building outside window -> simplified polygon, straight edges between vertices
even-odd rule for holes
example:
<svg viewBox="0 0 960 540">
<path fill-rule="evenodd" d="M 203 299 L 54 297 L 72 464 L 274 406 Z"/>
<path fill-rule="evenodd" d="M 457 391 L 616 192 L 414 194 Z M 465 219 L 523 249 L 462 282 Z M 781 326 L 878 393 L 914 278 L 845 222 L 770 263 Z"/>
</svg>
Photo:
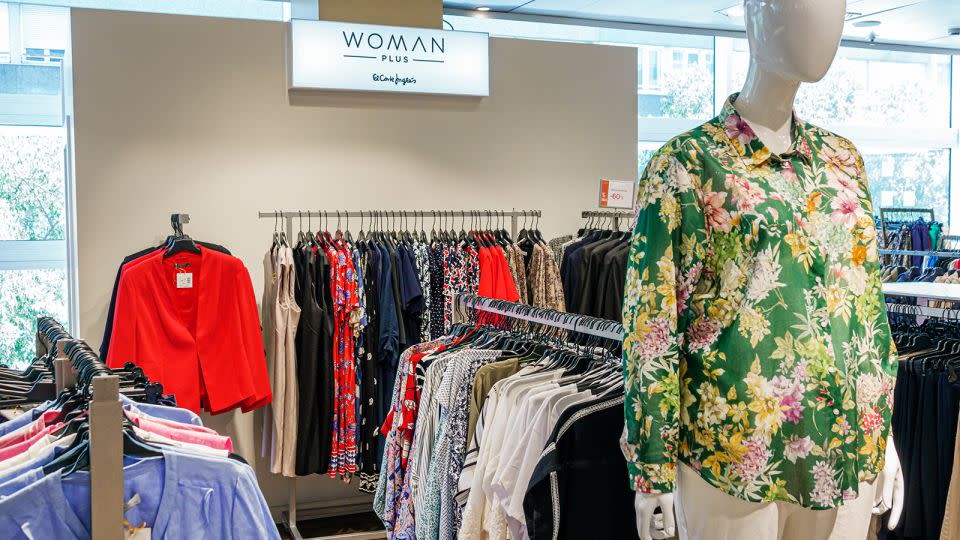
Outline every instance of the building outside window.
<svg viewBox="0 0 960 540">
<path fill-rule="evenodd" d="M 960 132 L 960 83 L 960 63 L 951 55 L 847 47 L 843 46 L 824 81 L 802 85 L 795 104 L 800 118 L 851 139 L 862 152 L 876 208 L 896 206 L 933 208 L 937 221 L 960 223 L 960 205 L 950 205 L 951 199 L 960 201 L 960 182 L 951 183 L 951 178 L 960 172 L 960 159 L 955 159 Z M 716 115 L 729 95 L 740 90 L 748 70 L 749 54 L 746 39 L 663 33 L 454 16 L 447 16 L 448 23 L 457 29 L 484 31 L 506 37 L 587 42 L 637 47 L 638 55 L 638 176 L 655 151 L 666 141 Z"/>
<path fill-rule="evenodd" d="M 68 8 L 0 3 L 0 363 L 19 368 L 33 359 L 35 346 L 33 336 L 37 316 L 50 315 L 69 325 L 69 285 L 67 257 L 67 135 L 64 110 L 64 61 L 70 40 Z"/>
</svg>

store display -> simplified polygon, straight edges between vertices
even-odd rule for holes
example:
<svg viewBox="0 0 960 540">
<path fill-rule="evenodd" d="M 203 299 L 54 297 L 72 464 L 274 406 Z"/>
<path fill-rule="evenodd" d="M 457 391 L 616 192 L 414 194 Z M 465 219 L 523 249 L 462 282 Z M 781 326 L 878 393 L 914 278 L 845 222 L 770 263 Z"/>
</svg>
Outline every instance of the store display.
<svg viewBox="0 0 960 540">
<path fill-rule="evenodd" d="M 204 426 L 194 412 L 171 405 L 159 405 L 136 401 L 150 395 L 140 391 L 150 383 L 140 368 L 109 370 L 84 343 L 74 340 L 55 321 L 40 320 L 39 334 L 49 346 L 46 353 L 23 372 L 0 372 L 0 387 L 26 379 L 55 379 L 65 389 L 53 398 L 30 406 L 21 402 L 19 416 L 0 424 L 0 528 L 6 538 L 100 538 L 104 525 L 96 516 L 101 506 L 111 504 L 96 494 L 104 486 L 94 484 L 94 478 L 106 479 L 110 472 L 92 465 L 108 443 L 123 447 L 123 462 L 117 457 L 114 477 L 122 484 L 116 509 L 122 509 L 123 522 L 115 525 L 131 538 L 146 534 L 164 538 L 278 538 L 278 534 L 252 468 L 232 453 L 231 440 Z M 106 402 L 100 394 L 110 385 L 102 385 L 91 394 L 90 388 L 111 377 L 123 383 L 118 397 L 114 386 L 115 409 L 97 409 Z M 122 416 L 122 426 L 102 416 L 110 410 Z M 115 441 L 102 438 L 115 425 Z M 12 396 L 4 394 L 4 406 L 9 406 Z M 75 383 L 66 381 L 76 373 Z"/>
<path fill-rule="evenodd" d="M 866 537 L 877 479 L 883 469 L 893 403 L 896 356 L 883 303 L 873 211 L 863 159 L 852 142 L 802 120 L 792 109 L 800 84 L 822 79 L 838 51 L 844 16 L 843 2 L 828 3 L 813 11 L 797 2 L 774 8 L 758 1 L 745 3 L 751 66 L 742 91 L 730 96 L 717 117 L 666 143 L 649 161 L 637 192 L 638 217 L 628 260 L 624 305 L 626 390 L 624 451 L 641 516 L 664 504 L 658 495 L 675 492 L 679 516 L 690 516 L 684 536 L 693 540 L 827 538 L 840 534 L 851 537 Z M 844 506 L 840 514 L 814 512 Z M 648 525 L 642 518 L 637 524 L 644 537 Z"/>
<path fill-rule="evenodd" d="M 894 531 L 884 532 L 881 539 L 940 538 L 941 531 L 950 531 L 950 523 L 944 520 L 951 480 L 955 477 L 960 478 L 960 467 L 956 466 L 958 411 L 960 404 L 960 386 L 956 373 L 960 366 L 960 357 L 953 352 L 960 330 L 954 321 L 931 318 L 918 325 L 915 315 L 891 315 L 894 340 L 901 358 L 898 371 L 892 424 L 893 437 L 902 466 L 905 485 L 903 517 Z M 960 497 L 960 492 L 949 493 L 954 500 Z"/>
<path fill-rule="evenodd" d="M 621 479 L 627 468 L 617 442 L 622 431 L 623 379 L 617 360 L 621 330 L 615 322 L 532 309 L 499 301 L 467 296 L 455 302 L 475 319 L 473 323 L 454 326 L 448 335 L 407 349 L 400 358 L 397 382 L 393 390 L 391 413 L 383 427 L 387 447 L 374 506 L 392 538 L 537 538 L 630 537 L 635 521 L 631 491 Z M 566 321 L 579 329 L 560 342 L 546 337 L 555 321 Z M 597 524 L 583 508 L 602 508 L 608 518 Z M 513 320 L 533 324 L 524 335 L 510 331 Z M 579 342 L 590 341 L 595 349 L 577 349 Z"/>
<path fill-rule="evenodd" d="M 377 430 L 386 417 L 400 352 L 449 329 L 451 322 L 450 300 L 457 294 L 482 292 L 499 299 L 520 300 L 520 291 L 547 304 L 548 283 L 559 284 L 558 276 L 547 269 L 550 257 L 535 226 L 521 231 L 517 242 L 493 223 L 495 212 L 470 212 L 470 233 L 464 227 L 467 216 L 461 214 L 461 231 L 455 231 L 457 213 L 434 213 L 434 227 L 428 239 L 423 212 L 295 212 L 300 230 L 295 247 L 289 244 L 285 233 L 275 230 L 273 242 L 264 259 L 266 283 L 262 314 L 267 358 L 273 378 L 273 395 L 284 395 L 274 403 L 266 427 L 264 452 L 271 455 L 271 469 L 287 476 L 319 474 L 348 478 L 357 473 L 376 474 L 384 450 Z M 313 217 L 324 217 L 329 228 L 331 215 L 337 216 L 337 229 L 312 232 Z M 349 216 L 370 217 L 370 231 L 361 224 L 355 241 L 349 225 Z M 265 214 L 274 219 L 276 230 L 282 213 Z M 440 231 L 436 229 L 436 218 L 440 216 Z M 523 258 L 530 254 L 529 269 Z"/>
<path fill-rule="evenodd" d="M 251 279 L 248 271 L 239 259 L 195 243 L 179 230 L 173 240 L 164 247 L 123 266 L 117 292 L 114 318 L 106 362 L 111 367 L 119 367 L 130 361 L 142 368 L 146 374 L 176 396 L 179 406 L 195 411 L 203 408 L 215 414 L 238 408 L 249 411 L 268 403 L 272 397 L 261 338 L 258 313 Z"/>
<path fill-rule="evenodd" d="M 590 219 L 583 229 L 578 230 L 576 237 L 564 242 L 558 242 L 555 252 L 560 263 L 560 273 L 562 278 L 567 311 L 612 320 L 621 320 L 628 251 L 630 247 L 630 231 L 620 231 L 619 224 L 624 215 L 607 212 L 584 212 Z M 592 223 L 594 217 L 600 218 L 597 224 Z"/>
</svg>

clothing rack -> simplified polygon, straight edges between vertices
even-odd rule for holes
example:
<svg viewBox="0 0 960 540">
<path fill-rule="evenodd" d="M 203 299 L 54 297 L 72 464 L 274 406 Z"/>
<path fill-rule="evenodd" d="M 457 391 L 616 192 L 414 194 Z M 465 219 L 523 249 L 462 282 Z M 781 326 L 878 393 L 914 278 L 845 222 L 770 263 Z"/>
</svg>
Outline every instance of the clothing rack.
<svg viewBox="0 0 960 540">
<path fill-rule="evenodd" d="M 960 249 L 952 251 L 932 250 L 896 250 L 880 249 L 877 254 L 884 255 L 895 255 L 918 256 L 945 257 L 960 258 Z"/>
<path fill-rule="evenodd" d="M 89 443 L 91 518 L 91 538 L 107 540 L 122 540 L 125 536 L 123 524 L 124 502 L 122 426 L 122 411 L 119 399 L 119 377 L 115 375 L 98 375 L 92 378 L 92 399 L 89 406 Z M 47 351 L 55 351 L 54 372 L 58 392 L 76 385 L 76 368 L 64 351 L 67 344 L 78 341 L 69 336 L 59 323 L 50 318 L 40 318 L 38 322 L 37 343 Z M 40 331 L 41 326 L 48 326 L 47 331 Z M 102 371 L 110 371 L 103 364 Z"/>
<path fill-rule="evenodd" d="M 285 219 L 285 231 L 288 239 L 294 238 L 294 220 L 301 220 L 305 218 L 320 218 L 328 222 L 332 218 L 336 218 L 341 225 L 343 219 L 355 218 L 385 221 L 432 218 L 450 220 L 485 219 L 489 220 L 511 218 L 511 234 L 514 239 L 519 231 L 519 218 L 542 218 L 542 210 L 512 210 L 364 210 L 354 211 L 334 210 L 304 211 L 300 210 L 290 211 L 258 211 L 258 219 Z M 297 527 L 297 477 L 288 478 L 288 510 L 280 515 L 294 540 L 305 540 Z M 361 540 L 387 538 L 385 531 L 347 533 L 313 538 L 331 540 Z M 350 228 L 347 220 L 345 229 Z"/>
<path fill-rule="evenodd" d="M 428 218 L 453 220 L 460 217 L 461 222 L 469 218 L 482 218 L 486 219 L 511 218 L 511 236 L 515 239 L 519 231 L 519 218 L 542 218 L 542 210 L 514 210 L 374 210 L 342 211 L 338 210 L 328 211 L 324 210 L 316 211 L 261 211 L 257 214 L 259 219 L 284 219 L 287 237 L 292 239 L 294 219 L 313 218 L 321 218 L 327 221 L 332 218 L 343 219 L 355 218 L 377 220 L 392 220 L 423 219 Z"/>
<path fill-rule="evenodd" d="M 627 220 L 631 223 L 635 216 L 633 212 L 625 211 L 581 211 L 581 217 L 585 219 L 611 219 L 612 221 L 613 228 L 620 230 L 621 220 Z"/>
<path fill-rule="evenodd" d="M 461 294 L 454 297 L 453 302 L 454 323 L 466 322 L 468 310 L 491 313 L 517 320 L 521 320 L 547 327 L 563 329 L 575 333 L 597 337 L 619 342 L 623 342 L 624 332 L 622 324 L 614 321 L 534 307 L 526 305 L 478 296 Z"/>
<path fill-rule="evenodd" d="M 906 282 L 904 283 L 883 283 L 882 288 L 884 295 L 888 296 L 917 298 L 918 300 L 940 300 L 960 302 L 960 284 L 919 282 Z M 926 305 L 890 303 L 889 301 L 886 305 L 888 312 L 921 316 L 952 319 L 960 319 L 960 310 L 956 309 L 936 307 Z"/>
<path fill-rule="evenodd" d="M 888 242 L 888 239 L 886 227 L 887 219 L 889 214 L 924 214 L 929 215 L 929 221 L 933 222 L 935 219 L 934 209 L 930 208 L 915 208 L 893 207 L 889 207 L 887 208 L 880 208 L 879 212 L 882 236 L 885 246 Z M 903 254 L 908 255 L 908 253 L 900 253 Z"/>
</svg>

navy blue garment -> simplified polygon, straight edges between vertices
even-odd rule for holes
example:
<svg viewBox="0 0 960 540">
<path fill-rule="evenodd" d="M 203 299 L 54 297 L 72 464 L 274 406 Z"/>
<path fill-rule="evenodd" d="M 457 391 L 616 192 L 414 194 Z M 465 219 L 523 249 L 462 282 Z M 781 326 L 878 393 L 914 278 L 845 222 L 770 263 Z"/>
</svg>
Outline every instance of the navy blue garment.
<svg viewBox="0 0 960 540">
<path fill-rule="evenodd" d="M 399 283 L 401 306 L 407 339 L 407 346 L 417 345 L 420 341 L 422 320 L 426 305 L 423 292 L 416 269 L 413 253 L 407 247 L 398 247 L 398 257 L 400 262 Z"/>
<path fill-rule="evenodd" d="M 396 369 L 400 348 L 400 330 L 394 290 L 394 283 L 392 259 L 387 247 L 379 246 L 381 268 L 379 286 L 380 295 L 379 302 L 380 311 L 379 315 L 378 372 L 378 402 L 376 422 L 378 426 L 382 424 L 388 412 L 387 407 L 391 401 L 393 388 L 396 377 Z M 384 441 L 383 437 L 378 437 L 376 456 L 383 456 Z"/>
</svg>

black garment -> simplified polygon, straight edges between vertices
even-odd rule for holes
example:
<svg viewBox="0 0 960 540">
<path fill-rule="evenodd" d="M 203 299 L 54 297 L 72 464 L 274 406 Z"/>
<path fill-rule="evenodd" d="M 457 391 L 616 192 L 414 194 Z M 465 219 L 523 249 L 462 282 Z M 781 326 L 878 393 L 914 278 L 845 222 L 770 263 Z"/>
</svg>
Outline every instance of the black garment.
<svg viewBox="0 0 960 540">
<path fill-rule="evenodd" d="M 953 463 L 953 453 L 955 448 L 958 410 L 960 406 L 960 385 L 954 372 L 941 370 L 926 364 L 923 355 L 899 362 L 895 391 L 892 424 L 893 436 L 904 477 L 904 509 L 900 522 L 894 531 L 883 531 L 879 538 L 894 540 L 914 540 L 937 539 L 940 535 Z"/>
<path fill-rule="evenodd" d="M 318 256 L 316 289 L 316 298 L 323 314 L 321 330 L 318 387 L 321 393 L 318 397 L 319 401 L 320 425 L 319 432 L 320 474 L 328 471 L 331 460 L 333 429 L 333 423 L 336 412 L 334 400 L 335 372 L 333 357 L 334 329 L 334 308 L 331 285 L 331 264 L 325 253 L 321 252 Z"/>
<path fill-rule="evenodd" d="M 301 310 L 295 341 L 297 363 L 298 411 L 296 462 L 295 470 L 297 475 L 306 475 L 320 472 L 321 466 L 319 448 L 319 425 L 322 423 L 319 408 L 317 380 L 319 369 L 318 360 L 320 356 L 321 329 L 323 314 L 316 300 L 314 279 L 316 260 L 313 248 L 294 249 L 294 258 L 296 277 L 295 298 Z"/>
<path fill-rule="evenodd" d="M 112 334 L 116 302 L 121 274 L 124 266 L 133 261 L 160 249 L 164 248 L 164 244 L 160 246 L 147 248 L 124 258 L 120 266 L 117 271 L 109 305 L 106 322 L 100 349 L 100 358 L 106 359 L 109 349 Z M 215 244 L 200 241 L 196 241 L 197 244 L 203 247 L 229 255 L 231 255 L 230 251 L 225 247 Z"/>
<path fill-rule="evenodd" d="M 617 321 L 622 321 L 622 310 L 625 288 L 626 270 L 630 247 L 629 241 L 608 252 L 605 257 L 599 280 L 603 284 L 602 291 L 597 294 L 595 309 L 599 318 Z"/>
<path fill-rule="evenodd" d="M 601 233 L 597 231 L 592 231 L 582 239 L 568 247 L 564 254 L 561 264 L 561 276 L 565 300 L 567 311 L 574 311 L 579 305 L 579 297 L 578 292 L 580 285 L 579 263 L 582 257 L 582 250 L 587 246 L 601 239 Z"/>
<path fill-rule="evenodd" d="M 429 257 L 430 271 L 430 291 L 429 291 L 431 302 L 430 331 L 431 339 L 437 339 L 444 334 L 444 308 L 443 285 L 444 278 L 443 255 L 442 256 L 443 248 L 439 242 L 435 242 L 430 247 Z"/>
<path fill-rule="evenodd" d="M 592 244 L 584 248 L 579 271 L 581 276 L 579 280 L 580 286 L 579 299 L 575 313 L 598 317 L 597 300 L 600 296 L 602 283 L 600 277 L 603 267 L 603 261 L 607 253 L 623 244 L 624 238 L 622 234 L 618 233 L 606 240 Z"/>
<path fill-rule="evenodd" d="M 361 337 L 365 344 L 365 352 L 361 359 L 362 381 L 360 396 L 362 407 L 361 419 L 359 420 L 360 438 L 358 442 L 359 469 L 361 473 L 374 474 L 379 472 L 379 457 L 376 453 L 376 443 L 379 432 L 378 416 L 379 402 L 377 359 L 379 328 L 379 277 L 378 273 L 379 253 L 377 249 L 369 249 L 364 245 L 366 256 L 366 266 L 364 270 L 364 285 L 366 297 L 366 306 L 367 324 Z"/>
<path fill-rule="evenodd" d="M 592 400 L 569 409 L 563 413 L 534 471 L 523 502 L 528 533 L 531 540 L 554 539 L 637 539 L 633 491 L 629 489 L 627 464 L 619 445 L 619 439 L 624 427 L 623 406 L 625 397 L 621 395 Z"/>
</svg>

